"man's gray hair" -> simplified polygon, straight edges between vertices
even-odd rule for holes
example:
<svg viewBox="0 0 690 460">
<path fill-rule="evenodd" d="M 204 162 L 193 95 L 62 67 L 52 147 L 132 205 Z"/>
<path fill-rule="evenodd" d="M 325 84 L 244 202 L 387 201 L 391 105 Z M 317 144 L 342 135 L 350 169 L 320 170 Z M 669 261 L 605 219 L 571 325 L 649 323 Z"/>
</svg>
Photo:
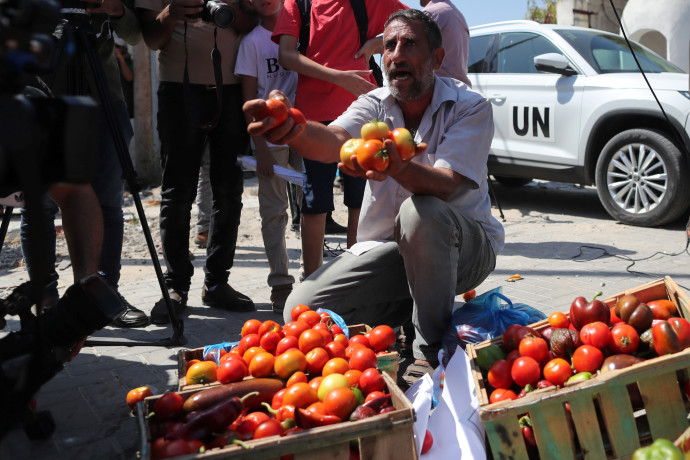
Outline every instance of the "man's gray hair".
<svg viewBox="0 0 690 460">
<path fill-rule="evenodd" d="M 421 22 L 428 40 L 431 51 L 432 50 L 442 47 L 442 37 L 440 29 L 437 23 L 430 17 L 422 11 L 414 9 L 403 9 L 395 12 L 389 17 L 384 26 L 385 29 L 393 20 L 399 20 L 408 23 L 414 21 Z"/>
</svg>

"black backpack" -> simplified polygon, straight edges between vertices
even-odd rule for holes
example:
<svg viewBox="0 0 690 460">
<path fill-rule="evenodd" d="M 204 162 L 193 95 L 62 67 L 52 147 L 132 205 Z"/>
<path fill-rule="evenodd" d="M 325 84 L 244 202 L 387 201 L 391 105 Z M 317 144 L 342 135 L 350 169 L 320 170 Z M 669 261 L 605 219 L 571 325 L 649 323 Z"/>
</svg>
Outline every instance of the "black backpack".
<svg viewBox="0 0 690 460">
<path fill-rule="evenodd" d="M 300 36 L 299 35 L 298 49 L 301 54 L 305 54 L 309 43 L 310 27 L 310 22 L 311 0 L 295 0 L 300 10 L 301 23 Z M 349 0 L 353 10 L 360 34 L 360 47 L 366 42 L 366 35 L 368 27 L 368 19 L 365 0 Z M 379 87 L 383 86 L 383 79 L 382 72 L 372 55 L 369 61 L 369 68 L 373 71 L 373 75 Z"/>
</svg>

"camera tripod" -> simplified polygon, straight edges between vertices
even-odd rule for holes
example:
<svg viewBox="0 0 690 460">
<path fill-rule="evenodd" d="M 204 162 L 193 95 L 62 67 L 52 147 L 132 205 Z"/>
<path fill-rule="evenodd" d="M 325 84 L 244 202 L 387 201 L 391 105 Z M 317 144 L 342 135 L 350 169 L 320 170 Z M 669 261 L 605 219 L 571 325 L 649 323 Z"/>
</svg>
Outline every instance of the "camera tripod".
<svg viewBox="0 0 690 460">
<path fill-rule="evenodd" d="M 172 305 L 165 282 L 155 246 L 150 231 L 139 194 L 140 189 L 136 179 L 136 174 L 129 153 L 127 142 L 118 121 L 113 103 L 99 56 L 95 48 L 95 35 L 87 28 L 89 16 L 84 10 L 76 9 L 64 10 L 66 19 L 62 24 L 64 28 L 61 40 L 63 46 L 59 46 L 58 61 L 65 59 L 66 41 L 73 37 L 75 52 L 68 64 L 69 69 L 77 78 L 69 82 L 69 92 L 75 94 L 84 94 L 84 70 L 82 64 L 85 56 L 90 68 L 95 86 L 92 90 L 98 94 L 109 132 L 112 137 L 124 178 L 132 195 L 158 281 L 171 321 L 173 335 L 166 339 L 151 341 L 136 341 L 125 339 L 88 339 L 85 345 L 136 346 L 166 346 L 183 345 L 186 341 L 183 332 L 183 322 Z"/>
</svg>

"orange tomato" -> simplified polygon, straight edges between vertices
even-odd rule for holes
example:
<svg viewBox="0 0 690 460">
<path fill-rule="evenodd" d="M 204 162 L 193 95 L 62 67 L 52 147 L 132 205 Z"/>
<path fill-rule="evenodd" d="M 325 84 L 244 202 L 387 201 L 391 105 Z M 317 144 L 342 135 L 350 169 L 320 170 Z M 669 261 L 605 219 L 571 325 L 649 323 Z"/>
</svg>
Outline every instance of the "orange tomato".
<svg viewBox="0 0 690 460">
<path fill-rule="evenodd" d="M 274 371 L 278 377 L 285 379 L 289 378 L 294 372 L 306 370 L 307 362 L 304 353 L 296 349 L 291 349 L 276 357 L 274 364 Z"/>
<path fill-rule="evenodd" d="M 674 316 L 678 316 L 678 312 L 673 302 L 667 299 L 661 299 L 657 300 L 653 300 L 646 303 L 652 311 L 654 319 L 668 320 L 670 318 Z"/>
<path fill-rule="evenodd" d="M 325 346 L 325 341 L 323 335 L 317 330 L 312 329 L 308 329 L 302 333 L 299 337 L 299 348 L 304 354 L 315 348 Z"/>
<path fill-rule="evenodd" d="M 298 408 L 305 408 L 311 404 L 319 401 L 317 393 L 308 383 L 302 382 L 298 382 L 288 388 L 283 397 L 282 405 L 292 405 Z"/>
<path fill-rule="evenodd" d="M 308 306 L 301 304 L 297 304 L 291 311 L 291 317 L 292 321 L 297 321 L 297 318 L 298 320 L 300 314 L 304 312 L 305 311 L 310 310 L 312 309 Z"/>
<path fill-rule="evenodd" d="M 257 354 L 266 352 L 264 349 L 258 346 L 256 346 L 248 349 L 242 356 L 246 364 L 249 366 L 252 360 Z"/>
<path fill-rule="evenodd" d="M 303 321 L 308 324 L 311 329 L 315 325 L 320 322 L 321 318 L 318 312 L 312 310 L 308 310 L 300 314 L 297 321 Z"/>
<path fill-rule="evenodd" d="M 346 420 L 352 412 L 357 404 L 356 396 L 350 388 L 339 387 L 331 390 L 327 393 L 323 400 L 323 403 L 328 414 L 334 415 L 341 418 L 342 420 Z"/>
<path fill-rule="evenodd" d="M 381 172 L 385 171 L 388 167 L 390 159 L 382 141 L 375 139 L 366 140 L 358 149 L 356 157 L 359 166 L 366 170 L 375 170 Z"/>
<path fill-rule="evenodd" d="M 328 353 L 325 349 L 320 347 L 316 347 L 307 352 L 305 356 L 307 361 L 307 369 L 310 374 L 314 374 L 316 375 L 321 374 L 323 368 L 326 363 L 330 358 Z"/>
<path fill-rule="evenodd" d="M 139 401 L 143 401 L 145 398 L 153 395 L 152 391 L 146 386 L 142 386 L 129 391 L 126 397 L 126 402 L 130 409 L 134 409 Z"/>
<path fill-rule="evenodd" d="M 466 303 L 467 302 L 475 298 L 476 296 L 476 290 L 474 289 L 471 290 L 466 292 L 462 294 L 463 299 Z"/>
<path fill-rule="evenodd" d="M 307 383 L 308 381 L 307 377 L 305 373 L 301 371 L 296 371 L 298 372 L 293 373 L 288 379 L 286 383 L 286 387 L 289 387 L 297 383 L 304 382 L 302 383 Z"/>
<path fill-rule="evenodd" d="M 362 374 L 362 371 L 354 369 L 351 369 L 344 373 L 344 375 L 348 380 L 350 384 L 349 386 L 351 387 L 355 387 L 359 388 L 359 380 Z"/>
<path fill-rule="evenodd" d="M 341 374 L 345 374 L 350 368 L 348 361 L 342 358 L 333 358 L 326 362 L 323 368 L 321 373 L 323 377 L 335 373 Z"/>
<path fill-rule="evenodd" d="M 282 330 L 281 326 L 276 322 L 272 320 L 266 320 L 260 326 L 257 333 L 261 337 L 266 333 L 270 331 L 280 333 Z"/>
<path fill-rule="evenodd" d="M 203 384 L 213 382 L 217 380 L 217 371 L 218 367 L 214 361 L 202 361 L 192 365 L 187 371 L 186 376 L 186 380 L 187 384 Z"/>
<path fill-rule="evenodd" d="M 249 373 L 254 377 L 258 378 L 262 377 L 266 377 L 272 373 L 274 365 L 275 358 L 272 354 L 264 351 L 255 354 L 251 360 L 249 366 Z"/>
<path fill-rule="evenodd" d="M 568 317 L 565 313 L 559 312 L 555 312 L 548 316 L 548 321 L 551 327 L 556 328 L 568 328 L 570 324 Z"/>
</svg>

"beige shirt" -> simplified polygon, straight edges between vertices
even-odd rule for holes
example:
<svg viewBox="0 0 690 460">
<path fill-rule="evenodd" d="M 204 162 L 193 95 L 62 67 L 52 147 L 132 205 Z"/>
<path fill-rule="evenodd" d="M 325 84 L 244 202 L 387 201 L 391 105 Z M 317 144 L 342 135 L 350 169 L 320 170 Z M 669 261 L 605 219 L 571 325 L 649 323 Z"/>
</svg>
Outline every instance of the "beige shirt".
<svg viewBox="0 0 690 460">
<path fill-rule="evenodd" d="M 213 65 L 211 54 L 214 44 L 214 25 L 205 22 L 187 23 L 187 54 L 189 79 L 191 84 L 215 84 Z M 180 21 L 176 25 L 169 41 L 159 52 L 159 76 L 161 81 L 176 82 L 182 82 L 185 62 L 185 45 L 184 41 L 185 23 Z M 223 29 L 217 28 L 217 45 L 221 55 L 221 64 L 223 75 L 223 84 L 237 84 L 241 81 L 234 73 L 235 64 L 238 50 L 241 39 L 232 28 Z M 135 0 L 135 7 L 160 12 L 166 6 L 171 3 L 171 0 Z"/>
</svg>

